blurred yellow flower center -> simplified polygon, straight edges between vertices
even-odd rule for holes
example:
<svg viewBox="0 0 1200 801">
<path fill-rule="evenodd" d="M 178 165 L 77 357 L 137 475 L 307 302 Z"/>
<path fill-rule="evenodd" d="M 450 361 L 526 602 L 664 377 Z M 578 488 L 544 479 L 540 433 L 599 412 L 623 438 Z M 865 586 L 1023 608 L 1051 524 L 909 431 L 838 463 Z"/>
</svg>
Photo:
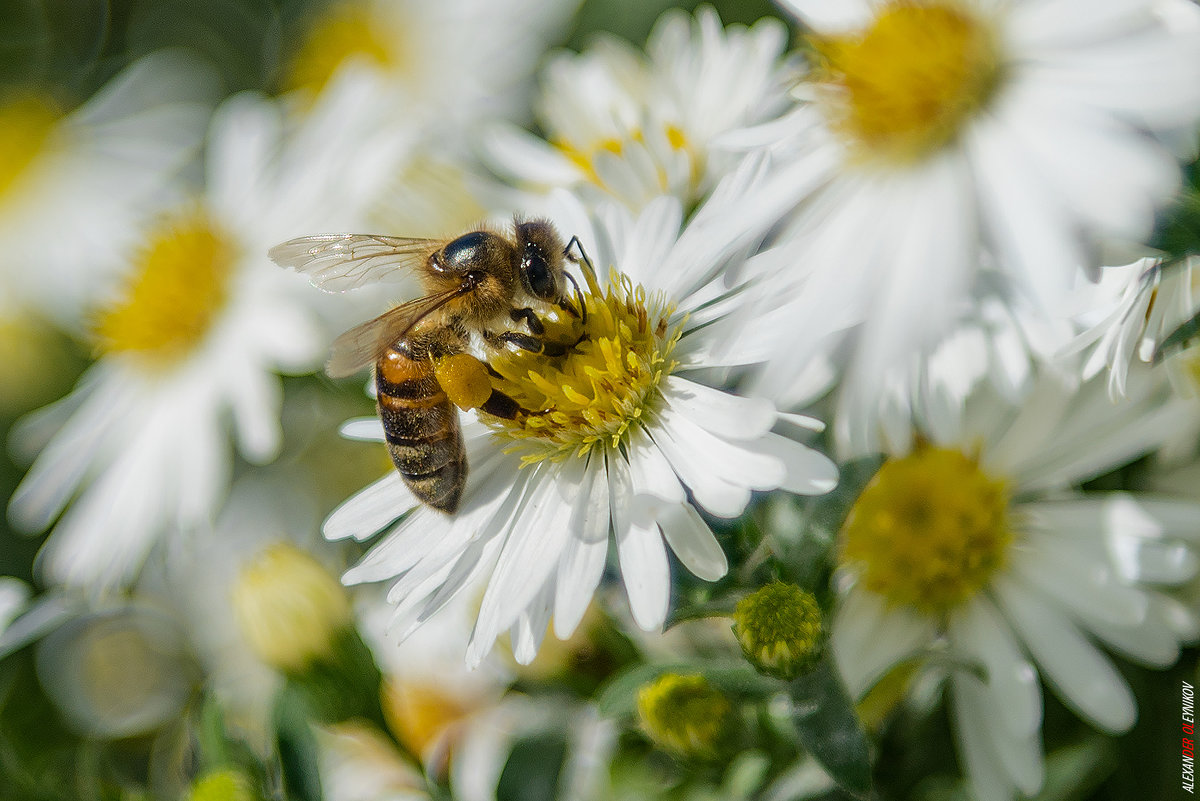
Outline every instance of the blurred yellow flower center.
<svg viewBox="0 0 1200 801">
<path fill-rule="evenodd" d="M 886 461 L 852 507 L 842 531 L 842 563 L 859 568 L 864 588 L 883 597 L 890 605 L 911 607 L 928 614 L 944 614 L 973 597 L 1005 563 L 1014 536 L 1008 516 L 1009 493 L 1005 482 L 982 473 L 977 462 L 956 450 L 920 447 L 907 456 Z"/>
<path fill-rule="evenodd" d="M 0 103 L 0 201 L 13 190 L 19 179 L 46 148 L 61 114 L 53 105 L 42 99 L 30 96 L 21 96 L 7 102 Z"/>
<path fill-rule="evenodd" d="M 826 109 L 834 127 L 844 135 L 862 158 L 907 161 L 919 158 L 954 139 L 966 121 L 989 101 L 1000 81 L 1002 65 L 996 39 L 990 24 L 954 0 L 894 0 L 881 7 L 872 25 L 864 31 L 846 35 L 813 38 L 819 61 L 813 79 L 827 86 Z"/>
<path fill-rule="evenodd" d="M 306 89 L 319 93 L 342 65 L 353 57 L 382 68 L 392 68 L 397 66 L 398 49 L 395 42 L 385 39 L 382 27 L 365 4 L 348 2 L 334 5 L 310 27 L 292 61 L 284 82 L 285 89 Z"/>
<path fill-rule="evenodd" d="M 460 694 L 455 694 L 451 688 L 438 685 L 432 682 L 388 680 L 383 687 L 384 712 L 389 726 L 404 745 L 413 753 L 422 757 L 427 756 L 443 736 L 447 736 L 454 725 L 466 718 L 473 709 Z"/>
<path fill-rule="evenodd" d="M 500 438 L 514 441 L 526 465 L 546 458 L 557 459 L 587 454 L 595 445 L 616 447 L 631 427 L 647 420 L 657 407 L 659 382 L 676 366 L 669 358 L 682 332 L 682 322 L 670 322 L 673 308 L 660 297 L 646 295 L 645 289 L 614 270 L 607 290 L 601 290 L 589 273 L 586 295 L 587 323 L 556 308 L 543 317 L 546 342 L 567 345 L 567 354 L 553 357 L 515 349 L 499 351 L 488 362 L 501 377 L 492 379 L 494 387 L 514 399 L 524 409 L 534 413 L 512 420 L 483 416 Z"/>
<path fill-rule="evenodd" d="M 200 214 L 167 219 L 152 231 L 138 257 L 121 295 L 98 315 L 94 330 L 99 354 L 134 353 L 150 366 L 161 367 L 175 362 L 190 353 L 205 336 L 224 307 L 235 266 L 235 248 L 226 236 Z"/>
<path fill-rule="evenodd" d="M 351 621 L 350 603 L 344 588 L 324 567 L 308 554 L 283 542 L 268 547 L 241 571 L 232 589 L 232 599 L 236 622 L 252 650 L 266 663 L 284 671 L 294 672 L 302 670 L 315 660 L 330 655 L 335 639 Z"/>
</svg>

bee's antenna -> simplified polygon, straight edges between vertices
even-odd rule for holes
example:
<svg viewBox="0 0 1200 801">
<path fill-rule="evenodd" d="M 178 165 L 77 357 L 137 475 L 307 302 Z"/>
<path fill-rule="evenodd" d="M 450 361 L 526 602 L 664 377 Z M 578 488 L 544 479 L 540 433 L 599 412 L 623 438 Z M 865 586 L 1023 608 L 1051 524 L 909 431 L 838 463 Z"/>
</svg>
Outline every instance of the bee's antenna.
<svg viewBox="0 0 1200 801">
<path fill-rule="evenodd" d="M 596 295 L 600 295 L 600 282 L 596 280 L 596 271 L 592 264 L 592 259 L 588 259 L 588 253 L 583 248 L 583 244 L 578 236 L 571 236 L 571 240 L 562 251 L 564 256 L 583 268 L 583 280 L 588 282 L 588 288 Z M 583 306 L 583 295 L 580 291 L 580 287 L 570 275 L 570 273 L 563 273 L 566 277 L 571 278 L 571 284 L 575 284 L 575 293 L 580 301 L 580 305 Z M 577 259 L 571 253 L 572 245 L 580 254 Z M 583 308 L 583 321 L 587 324 L 587 307 Z"/>
</svg>

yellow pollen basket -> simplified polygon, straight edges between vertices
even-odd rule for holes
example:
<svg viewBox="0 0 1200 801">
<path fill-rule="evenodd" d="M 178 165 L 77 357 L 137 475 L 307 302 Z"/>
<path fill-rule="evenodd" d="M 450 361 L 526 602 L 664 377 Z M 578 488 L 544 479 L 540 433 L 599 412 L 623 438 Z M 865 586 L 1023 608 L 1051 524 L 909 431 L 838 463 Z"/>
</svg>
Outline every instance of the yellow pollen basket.
<svg viewBox="0 0 1200 801">
<path fill-rule="evenodd" d="M 817 60 L 813 79 L 830 90 L 823 95 L 830 123 L 846 137 L 863 160 L 914 161 L 955 139 L 968 119 L 988 103 L 1000 83 L 1002 66 L 998 44 L 988 21 L 973 15 L 961 3 L 896 0 L 882 7 L 871 26 L 861 33 L 835 37 L 813 37 Z"/>
<path fill-rule="evenodd" d="M 1009 493 L 1005 482 L 985 475 L 976 461 L 955 450 L 920 446 L 907 456 L 886 461 L 852 507 L 842 530 L 841 563 L 859 570 L 865 589 L 883 597 L 889 605 L 911 607 L 925 614 L 944 615 L 977 594 L 1005 563 L 1014 538 L 1008 515 Z"/>
<path fill-rule="evenodd" d="M 628 277 L 612 270 L 608 288 L 602 291 L 591 274 L 587 274 L 587 323 L 556 308 L 542 318 L 546 330 L 543 341 L 568 345 L 567 354 L 553 357 L 521 350 L 498 350 L 489 362 L 500 378 L 492 378 L 492 386 L 511 397 L 532 414 L 520 414 L 513 420 L 480 415 L 500 439 L 511 440 L 526 464 L 587 454 L 594 447 L 616 447 L 631 427 L 647 421 L 658 407 L 660 380 L 676 366 L 669 358 L 682 332 L 682 321 L 670 322 L 673 308 L 658 297 L 648 297 L 643 287 L 633 284 Z"/>
<path fill-rule="evenodd" d="M 348 2 L 335 5 L 316 21 L 304 37 L 302 43 L 289 63 L 289 68 L 283 83 L 285 89 L 306 89 L 318 94 L 325 87 L 341 65 L 351 58 L 358 58 L 383 68 L 395 68 L 399 63 L 397 42 L 387 40 L 381 35 L 380 24 L 375 20 L 366 4 Z"/>
<path fill-rule="evenodd" d="M 56 125 L 61 118 L 61 112 L 50 103 L 34 96 L 19 96 L 6 102 L 0 103 L 0 202 L 17 188 L 21 177 L 26 174 L 29 168 L 47 148 Z"/>
<path fill-rule="evenodd" d="M 235 250 L 226 237 L 200 214 L 168 219 L 151 233 L 118 300 L 99 313 L 94 329 L 98 355 L 126 353 L 136 354 L 148 367 L 165 367 L 190 354 L 206 335 L 225 305 L 235 262 Z"/>
</svg>

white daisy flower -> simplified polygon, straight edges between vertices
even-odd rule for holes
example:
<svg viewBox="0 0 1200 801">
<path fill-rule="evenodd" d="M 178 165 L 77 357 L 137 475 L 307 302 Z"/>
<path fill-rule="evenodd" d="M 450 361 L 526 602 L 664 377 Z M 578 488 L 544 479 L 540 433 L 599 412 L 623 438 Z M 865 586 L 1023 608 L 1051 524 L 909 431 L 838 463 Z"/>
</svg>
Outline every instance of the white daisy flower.
<svg viewBox="0 0 1200 801">
<path fill-rule="evenodd" d="M 95 314 L 93 332 L 98 358 L 66 399 L 31 417 L 17 437 L 18 446 L 45 446 L 9 503 L 9 518 L 17 528 L 34 531 L 49 527 L 78 492 L 78 496 L 59 520 L 39 559 L 46 580 L 98 588 L 130 582 L 159 535 L 208 524 L 223 497 L 230 469 L 229 428 L 241 454 L 253 462 L 270 461 L 280 446 L 280 372 L 308 372 L 321 363 L 324 339 L 304 283 L 274 267 L 265 256 L 270 244 L 321 219 L 340 218 L 351 225 L 369 187 L 336 159 L 380 149 L 341 122 L 345 116 L 362 118 L 349 95 L 316 111 L 290 131 L 276 104 L 246 94 L 227 101 L 217 113 L 210 135 L 205 195 L 168 211 L 142 232 L 143 241 L 129 254 L 126 281 Z"/>
<path fill-rule="evenodd" d="M 485 141 L 494 167 L 521 184 L 537 189 L 568 188 L 578 193 L 618 199 L 636 210 L 661 194 L 672 194 L 689 204 L 698 200 L 737 162 L 731 154 L 715 151 L 710 144 L 720 134 L 777 116 L 786 100 L 785 85 L 796 70 L 782 59 L 787 33 L 780 21 L 765 17 L 749 29 L 736 25 L 725 29 L 713 8 L 702 7 L 694 18 L 679 10 L 665 12 L 650 35 L 644 56 L 616 38 L 599 38 L 584 54 L 560 53 L 544 68 L 538 115 L 548 141 L 516 128 L 494 128 Z"/>
<path fill-rule="evenodd" d="M 409 125 L 436 130 L 439 137 L 455 137 L 482 119 L 512 115 L 524 107 L 535 63 L 575 10 L 576 3 L 541 0 L 500 0 L 484 4 L 469 0 L 446 0 L 434 3 L 417 0 L 347 0 L 332 4 L 308 26 L 282 77 L 284 87 L 312 97 L 340 79 L 339 73 L 350 67 L 365 68 L 378 80 L 379 102 Z"/>
<path fill-rule="evenodd" d="M 776 372 L 784 377 L 808 360 L 803 348 L 792 348 L 791 340 L 809 341 L 807 320 L 812 309 L 836 306 L 852 321 L 865 320 L 849 380 L 869 384 L 895 359 L 938 338 L 961 313 L 980 269 L 995 267 L 1013 283 L 1019 296 L 1043 316 L 1060 309 L 1065 293 L 1094 266 L 1088 249 L 1106 241 L 1140 242 L 1151 232 L 1155 212 L 1172 196 L 1180 179 L 1175 157 L 1155 136 L 1194 126 L 1200 114 L 1200 30 L 1166 22 L 1162 0 L 1119 2 L 1076 0 L 787 0 L 811 33 L 815 64 L 801 90 L 800 106 L 773 122 L 724 137 L 725 146 L 770 146 L 783 164 L 763 190 L 757 215 L 767 206 L 792 215 L 786 235 L 806 273 L 793 282 L 798 301 Z"/>
<path fill-rule="evenodd" d="M 187 160 L 196 155 L 205 130 L 212 84 L 210 72 L 174 53 L 165 52 L 145 57 L 131 65 L 83 104 L 67 113 L 55 105 L 46 92 L 8 95 L 0 103 L 0 237 L 5 243 L 0 252 L 0 317 L 11 318 L 27 313 L 47 317 L 69 330 L 76 330 L 88 294 L 120 268 L 122 255 Z"/>
<path fill-rule="evenodd" d="M 636 219 L 621 207 L 609 204 L 600 211 L 595 232 L 580 206 L 563 195 L 559 230 L 575 233 L 605 274 L 587 280 L 587 323 L 553 310 L 545 315 L 546 338 L 581 343 L 562 357 L 549 358 L 518 351 L 492 354 L 497 387 L 528 409 L 550 411 L 509 420 L 482 416 L 463 425 L 470 470 L 460 507 L 453 517 L 416 503 L 397 475 L 389 475 L 344 503 L 325 521 L 325 536 L 367 538 L 388 527 L 373 549 L 344 578 L 350 583 L 396 579 L 389 593 L 402 634 L 431 616 L 476 574 L 489 576 L 468 650 L 468 664 L 478 665 L 503 630 L 510 629 L 517 661 L 531 662 L 553 614 L 555 635 L 566 639 L 578 625 L 604 570 L 611 530 L 634 620 L 646 631 L 660 627 L 667 615 L 670 584 L 667 547 L 696 575 L 714 581 L 727 571 L 726 557 L 696 507 L 718 517 L 738 517 L 756 490 L 784 489 L 803 494 L 823 494 L 836 483 L 836 467 L 824 456 L 771 430 L 783 419 L 768 401 L 729 394 L 687 376 L 689 369 L 711 366 L 712 340 L 722 337 L 718 292 L 707 281 L 739 246 L 739 233 L 723 226 L 728 204 L 742 203 L 745 185 L 719 188 L 683 231 L 680 201 L 665 197 L 650 204 Z M 350 426 L 351 433 L 383 440 L 377 420 Z M 816 421 L 788 416 L 789 421 L 814 428 Z"/>
<path fill-rule="evenodd" d="M 1074 391 L 1043 375 L 1016 406 L 983 385 L 969 400 L 959 430 L 951 432 L 920 422 L 925 439 L 910 450 L 892 453 L 855 503 L 842 530 L 839 577 L 844 594 L 830 629 L 833 654 L 852 694 L 861 694 L 893 664 L 937 645 L 972 668 L 951 672 L 950 689 L 960 757 L 977 798 L 983 801 L 1037 793 L 1045 776 L 1039 739 L 1043 707 L 1038 672 L 1068 707 L 1101 730 L 1119 734 L 1135 723 L 1134 694 L 1094 640 L 1136 662 L 1161 669 L 1175 663 L 1181 645 L 1200 637 L 1200 612 L 1138 581 L 1169 589 L 1194 577 L 1197 561 L 1179 560 L 1180 549 L 1200 545 L 1200 503 L 1144 496 L 1074 493 L 1068 488 L 1136 458 L 1172 436 L 1185 410 L 1162 382 L 1138 383 L 1138 394 L 1115 406 L 1097 380 Z"/>
</svg>

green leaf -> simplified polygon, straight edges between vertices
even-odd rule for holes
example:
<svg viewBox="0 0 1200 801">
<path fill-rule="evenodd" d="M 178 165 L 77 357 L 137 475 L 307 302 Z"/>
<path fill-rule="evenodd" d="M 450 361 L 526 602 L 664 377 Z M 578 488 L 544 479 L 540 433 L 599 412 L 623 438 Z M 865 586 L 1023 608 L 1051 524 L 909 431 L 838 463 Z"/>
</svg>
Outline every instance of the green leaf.
<svg viewBox="0 0 1200 801">
<path fill-rule="evenodd" d="M 871 791 L 871 775 L 869 742 L 849 696 L 829 658 L 825 658 L 810 672 L 790 683 L 788 691 L 793 704 L 788 717 L 799 741 L 843 789 L 857 796 L 865 796 Z"/>
<path fill-rule="evenodd" d="M 764 698 L 778 692 L 785 685 L 777 680 L 761 675 L 745 662 L 706 662 L 680 662 L 637 665 L 618 674 L 602 687 L 597 697 L 598 708 L 602 715 L 617 718 L 633 718 L 636 714 L 637 696 L 640 689 L 664 674 L 673 673 L 682 675 L 699 674 L 715 687 L 726 694 L 736 696 Z"/>
<path fill-rule="evenodd" d="M 1172 257 L 1180 257 L 1200 252 L 1200 166 L 1193 164 L 1189 169 L 1189 185 L 1184 188 L 1173 205 L 1167 210 L 1150 243 L 1152 247 L 1164 251 Z"/>
<path fill-rule="evenodd" d="M 559 733 L 546 732 L 520 740 L 513 748 L 501 774 L 496 789 L 496 801 L 554 801 L 558 796 L 557 787 L 566 752 L 567 743 Z"/>
<path fill-rule="evenodd" d="M 322 801 L 322 794 L 317 766 L 318 762 L 317 744 L 310 723 L 310 708 L 307 698 L 290 685 L 284 687 L 277 698 L 274 717 L 277 747 L 286 796 L 290 801 Z"/>
<path fill-rule="evenodd" d="M 383 731 L 388 731 L 380 705 L 381 674 L 370 651 L 354 628 L 347 627 L 337 636 L 327 657 L 315 660 L 304 670 L 288 676 L 288 686 L 306 701 L 313 719 L 319 722 L 332 723 L 357 718 L 363 718 L 373 723 Z"/>
</svg>

